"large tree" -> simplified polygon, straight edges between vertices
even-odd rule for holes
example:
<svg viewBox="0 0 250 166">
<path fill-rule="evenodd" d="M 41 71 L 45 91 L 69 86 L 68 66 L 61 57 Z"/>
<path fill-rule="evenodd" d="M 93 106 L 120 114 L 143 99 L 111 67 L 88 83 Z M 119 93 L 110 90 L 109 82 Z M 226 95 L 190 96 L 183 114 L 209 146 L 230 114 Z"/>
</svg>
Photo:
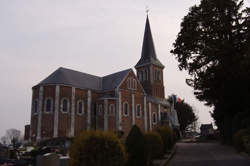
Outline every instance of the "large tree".
<svg viewBox="0 0 250 166">
<path fill-rule="evenodd" d="M 9 129 L 7 130 L 6 131 L 6 132 L 5 136 L 1 137 L 1 140 L 3 144 L 7 145 L 11 145 L 15 148 L 17 148 L 20 144 L 22 140 L 22 138 L 21 131 L 16 129 Z"/>
<path fill-rule="evenodd" d="M 189 12 L 184 18 L 181 24 L 181 29 L 174 44 L 174 48 L 171 52 L 175 55 L 179 63 L 179 70 L 187 70 L 191 77 L 185 82 L 194 88 L 194 93 L 199 100 L 205 101 L 207 106 L 213 106 L 214 110 L 212 116 L 226 141 L 230 141 L 234 127 L 237 129 L 245 126 L 238 126 L 234 124 L 235 116 L 243 113 L 250 118 L 249 107 L 250 90 L 249 53 L 249 9 L 242 10 L 243 6 L 243 1 L 235 0 L 201 0 L 201 3 L 190 8 Z"/>
<path fill-rule="evenodd" d="M 180 101 L 182 102 L 178 102 L 175 104 L 175 108 L 177 112 L 179 122 L 180 126 L 180 131 L 183 133 L 187 130 L 189 126 L 196 122 L 198 119 L 193 109 L 189 104 L 184 102 L 185 101 Z"/>
</svg>

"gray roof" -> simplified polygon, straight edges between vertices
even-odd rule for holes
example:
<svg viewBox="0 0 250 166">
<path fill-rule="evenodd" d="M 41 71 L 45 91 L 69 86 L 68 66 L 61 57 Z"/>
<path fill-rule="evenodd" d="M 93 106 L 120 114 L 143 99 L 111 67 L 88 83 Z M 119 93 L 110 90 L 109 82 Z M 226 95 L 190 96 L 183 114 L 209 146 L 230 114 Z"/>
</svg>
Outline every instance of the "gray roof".
<svg viewBox="0 0 250 166">
<path fill-rule="evenodd" d="M 166 107 L 170 107 L 170 103 L 166 100 L 168 99 L 163 99 L 159 98 L 149 95 L 147 95 L 147 101 L 149 101 L 153 103 L 164 105 Z"/>
<path fill-rule="evenodd" d="M 39 85 L 54 84 L 60 84 L 78 87 L 79 88 L 97 90 L 112 90 L 116 88 L 122 81 L 131 69 L 129 69 L 115 73 L 109 75 L 104 77 L 100 77 L 81 72 L 73 70 L 60 67 L 54 72 L 38 84 Z"/>
<path fill-rule="evenodd" d="M 128 69 L 126 70 L 125 70 L 115 73 L 108 75 L 103 77 L 102 85 L 102 89 L 105 90 L 111 90 L 116 88 L 121 83 L 124 78 L 132 69 Z"/>
<path fill-rule="evenodd" d="M 164 66 L 158 59 L 156 55 L 155 48 L 154 49 L 154 44 L 152 35 L 149 20 L 147 15 L 145 30 L 144 35 L 143 45 L 142 48 L 141 57 L 137 64 L 136 64 L 135 68 L 149 64 L 153 64 L 158 66 L 164 68 Z"/>
</svg>

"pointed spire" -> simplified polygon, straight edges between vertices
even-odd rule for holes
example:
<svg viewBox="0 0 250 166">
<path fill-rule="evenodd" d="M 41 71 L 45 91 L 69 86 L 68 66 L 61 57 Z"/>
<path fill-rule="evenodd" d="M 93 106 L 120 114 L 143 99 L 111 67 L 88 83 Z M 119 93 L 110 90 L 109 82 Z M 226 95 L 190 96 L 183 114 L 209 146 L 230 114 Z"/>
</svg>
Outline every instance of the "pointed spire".
<svg viewBox="0 0 250 166">
<path fill-rule="evenodd" d="M 142 48 L 141 57 L 139 61 L 136 65 L 135 67 L 137 67 L 152 63 L 160 67 L 165 67 L 161 63 L 157 58 L 154 46 L 153 38 L 152 35 L 149 20 L 148 15 L 147 13 L 145 29 L 144 34 L 143 44 Z"/>
</svg>

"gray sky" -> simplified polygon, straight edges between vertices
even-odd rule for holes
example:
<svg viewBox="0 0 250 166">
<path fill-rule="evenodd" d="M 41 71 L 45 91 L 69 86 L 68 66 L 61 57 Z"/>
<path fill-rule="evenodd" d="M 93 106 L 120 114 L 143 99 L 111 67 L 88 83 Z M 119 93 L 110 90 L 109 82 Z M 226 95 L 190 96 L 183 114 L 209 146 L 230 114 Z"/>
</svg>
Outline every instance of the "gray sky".
<svg viewBox="0 0 250 166">
<path fill-rule="evenodd" d="M 169 52 L 179 30 L 181 20 L 187 13 L 189 8 L 200 0 L 177 0 L 173 1 L 159 0 L 84 0 L 18 0 L 0 0 L 0 86 L 1 90 L 0 97 L 0 136 L 4 135 L 6 129 L 13 128 L 24 130 L 24 125 L 29 123 L 30 119 L 31 101 L 31 88 L 59 67 L 65 67 L 95 75 L 102 76 L 125 69 L 134 67 L 140 57 L 146 16 L 145 11 L 146 6 L 149 6 L 150 12 L 149 17 L 157 54 L 158 57 L 166 67 L 164 71 L 166 96 L 174 93 L 190 104 L 196 109 L 202 123 L 206 123 L 213 122 L 208 112 L 211 108 L 206 107 L 194 98 L 192 89 L 185 84 L 185 79 L 189 76 L 184 72 L 180 72 L 177 66 L 177 62 Z"/>
</svg>

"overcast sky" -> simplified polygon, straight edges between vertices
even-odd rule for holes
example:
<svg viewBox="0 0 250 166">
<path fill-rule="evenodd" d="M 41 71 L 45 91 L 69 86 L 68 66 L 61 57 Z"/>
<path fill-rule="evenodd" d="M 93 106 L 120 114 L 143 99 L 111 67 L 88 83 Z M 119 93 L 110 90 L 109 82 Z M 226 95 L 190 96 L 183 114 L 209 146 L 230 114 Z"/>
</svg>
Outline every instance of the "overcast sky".
<svg viewBox="0 0 250 166">
<path fill-rule="evenodd" d="M 200 123 L 208 123 L 212 122 L 209 112 L 211 108 L 206 107 L 194 97 L 192 89 L 185 84 L 185 79 L 189 76 L 184 72 L 180 72 L 177 67 L 178 63 L 170 53 L 173 43 L 180 28 L 180 23 L 183 17 L 187 14 L 189 7 L 200 2 L 197 0 L 177 0 L 173 1 L 159 0 L 46 0 L 0 0 L 0 112 L 0 136 L 4 135 L 6 129 L 13 128 L 24 130 L 24 125 L 30 123 L 31 101 L 31 97 L 32 93 L 31 88 L 59 67 L 64 67 L 100 76 L 102 76 L 129 68 L 133 68 L 140 57 L 146 16 L 145 9 L 148 5 L 150 10 L 149 17 L 157 55 L 161 62 L 165 65 L 164 76 L 164 80 L 166 96 L 170 95 L 174 93 L 194 107 L 199 117 Z"/>
</svg>

